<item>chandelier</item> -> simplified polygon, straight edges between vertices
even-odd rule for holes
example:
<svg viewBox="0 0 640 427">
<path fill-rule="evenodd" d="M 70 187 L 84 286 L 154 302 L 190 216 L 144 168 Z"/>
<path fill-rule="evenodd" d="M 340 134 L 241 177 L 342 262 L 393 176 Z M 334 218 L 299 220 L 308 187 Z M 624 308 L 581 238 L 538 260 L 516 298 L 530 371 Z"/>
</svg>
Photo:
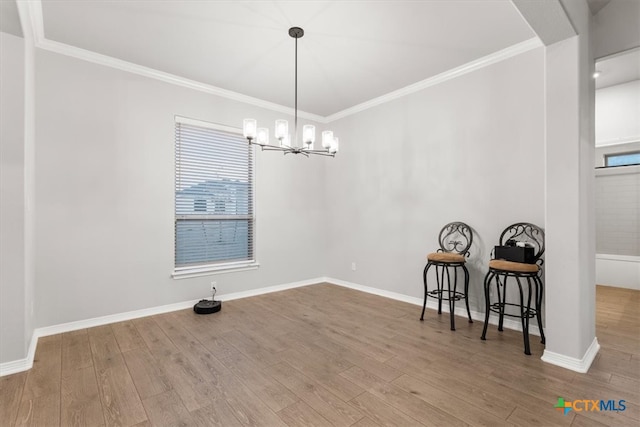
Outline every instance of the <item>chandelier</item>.
<svg viewBox="0 0 640 427">
<path fill-rule="evenodd" d="M 298 110 L 297 91 L 298 87 L 297 78 L 298 61 L 297 58 L 297 43 L 299 38 L 303 37 L 304 33 L 304 29 L 297 27 L 293 27 L 288 30 L 289 35 L 295 39 L 295 107 L 293 140 L 291 137 L 287 120 L 275 120 L 275 137 L 279 142 L 276 144 L 269 144 L 269 130 L 266 128 L 257 128 L 257 120 L 248 118 L 243 120 L 243 133 L 249 144 L 259 146 L 262 150 L 273 151 L 280 151 L 286 154 L 290 153 L 295 154 L 302 154 L 308 157 L 311 154 L 335 157 L 339 149 L 339 139 L 333 135 L 333 132 L 329 130 L 322 132 L 321 145 L 323 149 L 314 149 L 316 133 L 314 125 L 304 125 L 302 133 L 302 146 L 298 146 L 297 141 L 298 117 Z"/>
</svg>

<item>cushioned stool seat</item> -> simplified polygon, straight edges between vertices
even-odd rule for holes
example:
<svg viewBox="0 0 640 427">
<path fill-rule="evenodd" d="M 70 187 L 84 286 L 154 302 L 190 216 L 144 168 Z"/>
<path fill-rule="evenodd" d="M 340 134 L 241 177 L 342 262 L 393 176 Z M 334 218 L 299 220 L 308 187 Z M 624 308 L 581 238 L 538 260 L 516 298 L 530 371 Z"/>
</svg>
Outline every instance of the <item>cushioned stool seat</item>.
<svg viewBox="0 0 640 427">
<path fill-rule="evenodd" d="M 489 267 L 496 270 L 516 272 L 525 273 L 535 273 L 539 271 L 539 266 L 536 264 L 528 264 L 497 259 L 489 261 Z"/>
<path fill-rule="evenodd" d="M 428 254 L 427 259 L 429 261 L 433 261 L 449 263 L 464 263 L 465 261 L 464 256 L 456 253 L 438 252 Z"/>
</svg>

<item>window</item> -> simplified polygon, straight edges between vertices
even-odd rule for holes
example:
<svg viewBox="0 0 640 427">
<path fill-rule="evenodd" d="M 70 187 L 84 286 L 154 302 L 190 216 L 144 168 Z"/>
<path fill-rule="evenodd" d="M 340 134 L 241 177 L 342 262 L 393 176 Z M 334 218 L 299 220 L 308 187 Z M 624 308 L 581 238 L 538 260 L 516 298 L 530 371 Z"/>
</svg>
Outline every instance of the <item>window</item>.
<svg viewBox="0 0 640 427">
<path fill-rule="evenodd" d="M 243 137 L 240 130 L 184 118 L 176 117 L 175 132 L 175 264 L 174 277 L 195 275 L 232 268 L 255 267 L 253 245 L 254 223 L 253 198 L 253 149 Z"/>
<path fill-rule="evenodd" d="M 636 151 L 634 152 L 618 153 L 605 155 L 605 167 L 619 166 L 634 165 L 640 164 L 640 151 Z"/>
</svg>

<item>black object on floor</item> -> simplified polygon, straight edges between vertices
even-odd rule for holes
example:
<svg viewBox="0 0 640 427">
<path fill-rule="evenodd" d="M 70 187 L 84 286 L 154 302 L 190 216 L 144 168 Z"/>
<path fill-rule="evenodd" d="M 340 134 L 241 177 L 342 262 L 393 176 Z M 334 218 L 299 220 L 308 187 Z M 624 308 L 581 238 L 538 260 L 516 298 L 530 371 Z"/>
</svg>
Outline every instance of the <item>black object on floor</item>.
<svg viewBox="0 0 640 427">
<path fill-rule="evenodd" d="M 198 314 L 207 314 L 214 313 L 220 311 L 222 306 L 221 301 L 217 301 L 204 299 L 194 305 L 194 312 Z"/>
<path fill-rule="evenodd" d="M 211 300 L 207 299 L 203 299 L 194 305 L 194 312 L 198 314 L 208 314 L 218 312 L 221 310 L 222 301 L 215 301 L 216 288 L 212 286 L 212 296 Z"/>
</svg>

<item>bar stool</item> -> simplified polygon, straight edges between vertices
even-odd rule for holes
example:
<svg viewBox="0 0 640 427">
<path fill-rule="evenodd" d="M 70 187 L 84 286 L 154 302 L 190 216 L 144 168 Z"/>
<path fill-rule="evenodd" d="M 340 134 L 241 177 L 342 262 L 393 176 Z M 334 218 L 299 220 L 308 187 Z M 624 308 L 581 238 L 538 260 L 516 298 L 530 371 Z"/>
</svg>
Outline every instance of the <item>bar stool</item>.
<svg viewBox="0 0 640 427">
<path fill-rule="evenodd" d="M 455 331 L 455 318 L 454 313 L 456 301 L 465 299 L 469 323 L 473 323 L 470 313 L 469 304 L 467 296 L 469 284 L 469 273 L 465 265 L 465 258 L 468 257 L 473 238 L 473 233 L 470 227 L 462 222 L 451 222 L 443 227 L 439 235 L 439 242 L 440 248 L 437 252 L 428 254 L 427 259 L 428 261 L 423 271 L 424 293 L 423 309 L 420 320 L 424 320 L 427 297 L 438 298 L 438 314 L 442 314 L 442 301 L 449 301 L 451 331 Z M 437 285 L 436 289 L 429 291 L 427 281 L 427 274 L 431 266 L 435 266 L 435 273 Z M 457 291 L 458 273 L 459 267 L 464 273 L 464 291 Z M 453 290 L 450 275 L 450 268 L 454 273 Z M 446 271 L 446 278 L 447 290 L 444 289 Z"/>
<path fill-rule="evenodd" d="M 481 339 L 486 341 L 486 334 L 490 312 L 496 312 L 499 316 L 498 331 L 503 331 L 504 316 L 520 318 L 522 324 L 525 355 L 531 355 L 529 340 L 529 320 L 536 316 L 541 337 L 541 342 L 545 344 L 545 338 L 541 318 L 542 301 L 544 289 L 541 279 L 541 267 L 544 261 L 540 258 L 544 252 L 544 231 L 537 226 L 529 223 L 517 223 L 508 227 L 502 232 L 499 242 L 501 246 L 505 246 L 507 241 L 516 242 L 526 242 L 534 248 L 534 254 L 533 263 L 514 262 L 501 259 L 492 259 L 489 263 L 489 270 L 484 280 L 485 304 L 485 320 Z M 519 304 L 506 302 L 507 284 L 509 278 L 518 285 Z M 491 303 L 490 298 L 491 283 L 495 284 L 498 301 Z M 509 307 L 517 307 L 515 313 L 509 313 L 504 310 Z M 532 292 L 535 297 L 535 308 L 531 307 Z M 523 290 L 523 282 L 526 278 L 526 290 Z"/>
</svg>

